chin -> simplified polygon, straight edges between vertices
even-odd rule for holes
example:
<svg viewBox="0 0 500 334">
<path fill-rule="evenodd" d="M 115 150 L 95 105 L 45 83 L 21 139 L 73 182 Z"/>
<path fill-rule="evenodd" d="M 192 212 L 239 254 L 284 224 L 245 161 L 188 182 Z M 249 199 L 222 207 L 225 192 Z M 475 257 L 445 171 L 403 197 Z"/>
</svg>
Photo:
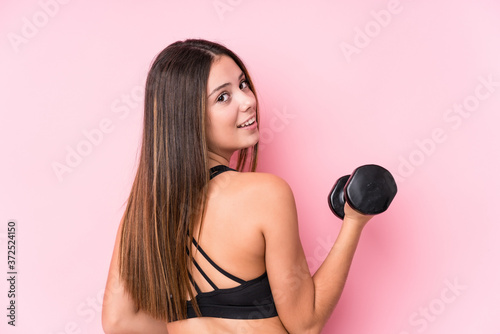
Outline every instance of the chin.
<svg viewBox="0 0 500 334">
<path fill-rule="evenodd" d="M 260 140 L 257 140 L 253 141 L 246 146 L 245 148 L 250 148 L 256 145 L 259 141 Z"/>
<path fill-rule="evenodd" d="M 255 145 L 260 141 L 260 136 L 259 132 L 258 131 L 253 139 L 252 141 L 251 139 L 251 145 L 250 143 L 249 147 L 253 147 Z"/>
<path fill-rule="evenodd" d="M 253 136 L 249 138 L 245 138 L 247 139 L 240 142 L 241 146 L 237 149 L 239 150 L 243 150 L 244 149 L 251 148 L 257 144 L 259 142 L 260 138 L 259 134 L 258 133 L 255 135 L 251 135 Z"/>
</svg>

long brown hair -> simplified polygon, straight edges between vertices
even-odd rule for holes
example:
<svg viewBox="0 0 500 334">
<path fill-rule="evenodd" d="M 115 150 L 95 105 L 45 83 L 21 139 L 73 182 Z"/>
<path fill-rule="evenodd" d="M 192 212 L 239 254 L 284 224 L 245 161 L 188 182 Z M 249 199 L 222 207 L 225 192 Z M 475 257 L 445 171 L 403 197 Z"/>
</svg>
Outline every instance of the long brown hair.
<svg viewBox="0 0 500 334">
<path fill-rule="evenodd" d="M 159 53 L 152 64 L 146 80 L 143 136 L 139 164 L 124 214 L 120 251 L 120 274 L 126 289 L 138 308 L 158 319 L 168 321 L 181 320 L 187 317 L 186 296 L 189 295 L 198 314 L 199 310 L 189 279 L 189 268 L 193 255 L 188 255 L 187 250 L 192 239 L 195 223 L 202 220 L 206 202 L 206 190 L 209 179 L 207 145 L 205 130 L 207 83 L 211 65 L 217 56 L 226 55 L 232 58 L 245 74 L 251 90 L 255 93 L 254 86 L 243 62 L 232 52 L 222 45 L 204 40 L 190 40 L 174 42 Z M 240 171 L 247 169 L 255 172 L 258 145 L 239 151 L 236 169 Z"/>
</svg>

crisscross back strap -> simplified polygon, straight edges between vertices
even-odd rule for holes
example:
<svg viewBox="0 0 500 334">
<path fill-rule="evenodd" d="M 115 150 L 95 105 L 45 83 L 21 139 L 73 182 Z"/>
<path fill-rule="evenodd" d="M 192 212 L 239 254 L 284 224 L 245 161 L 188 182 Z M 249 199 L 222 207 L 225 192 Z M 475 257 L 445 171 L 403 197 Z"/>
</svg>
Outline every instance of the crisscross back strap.
<svg viewBox="0 0 500 334">
<path fill-rule="evenodd" d="M 195 289 L 198 294 L 202 293 L 201 289 L 199 287 L 195 281 L 194 280 L 191 274 L 189 272 L 188 275 L 189 279 L 195 288 Z"/>
<path fill-rule="evenodd" d="M 241 284 L 245 283 L 246 281 L 231 274 L 226 271 L 220 267 L 210 258 L 196 241 L 197 240 L 193 239 L 193 243 L 194 245 L 207 261 L 218 271 L 225 276 L 232 280 Z M 211 282 L 206 275 L 197 264 L 194 260 L 194 263 L 197 268 L 203 276 L 207 281 L 210 284 L 216 289 L 215 284 L 211 283 Z"/>
<path fill-rule="evenodd" d="M 210 258 L 196 241 L 193 237 L 193 244 L 202 255 L 215 269 L 228 278 L 240 284 L 247 282 L 229 273 L 220 267 Z M 210 179 L 211 179 L 224 172 L 229 171 L 236 171 L 236 170 L 224 165 L 218 165 L 210 168 Z M 218 290 L 218 288 L 216 285 L 208 276 L 203 270 L 196 260 L 193 259 L 193 263 L 197 269 L 203 277 L 210 285 L 213 289 Z M 189 274 L 189 278 L 191 282 L 196 289 L 197 293 L 202 293 L 198 285 L 195 281 L 191 274 Z M 189 255 L 189 246 L 186 251 Z"/>
</svg>

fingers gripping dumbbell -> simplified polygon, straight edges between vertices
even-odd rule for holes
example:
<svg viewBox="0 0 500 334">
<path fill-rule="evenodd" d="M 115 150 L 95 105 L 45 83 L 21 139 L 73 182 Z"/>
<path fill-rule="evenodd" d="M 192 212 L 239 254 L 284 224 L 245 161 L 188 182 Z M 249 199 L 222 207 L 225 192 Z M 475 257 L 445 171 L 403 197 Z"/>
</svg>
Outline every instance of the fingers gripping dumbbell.
<svg viewBox="0 0 500 334">
<path fill-rule="evenodd" d="M 374 215 L 386 211 L 395 196 L 397 192 L 397 186 L 393 177 L 389 171 L 380 166 L 371 164 L 361 166 L 355 169 L 351 175 L 344 176 L 338 179 L 328 196 L 328 201 L 330 208 L 335 215 L 343 220 L 344 216 L 344 205 L 346 201 L 355 210 L 366 215 Z"/>
</svg>

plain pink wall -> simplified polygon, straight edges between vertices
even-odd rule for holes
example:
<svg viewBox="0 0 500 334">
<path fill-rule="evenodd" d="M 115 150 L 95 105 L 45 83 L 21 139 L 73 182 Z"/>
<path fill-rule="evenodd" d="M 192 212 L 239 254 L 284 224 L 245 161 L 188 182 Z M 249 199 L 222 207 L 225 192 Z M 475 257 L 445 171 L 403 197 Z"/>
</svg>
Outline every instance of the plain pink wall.
<svg viewBox="0 0 500 334">
<path fill-rule="evenodd" d="M 328 209 L 326 197 L 334 181 L 363 163 L 378 163 L 390 169 L 398 180 L 399 192 L 388 212 L 372 220 L 364 234 L 343 296 L 324 333 L 412 334 L 417 333 L 495 334 L 500 331 L 500 293 L 498 197 L 500 81 L 500 4 L 495 0 L 411 1 L 272 1 L 256 0 L 122 1 L 31 0 L 27 1 L 2 1 L 0 13 L 0 105 L 0 151 L 3 159 L 0 168 L 0 250 L 6 253 L 6 223 L 10 218 L 18 221 L 18 327 L 7 326 L 6 311 L 1 314 L 1 333 L 101 333 L 100 318 L 103 291 L 115 234 L 132 181 L 141 128 L 144 81 L 151 60 L 165 46 L 179 39 L 198 37 L 220 41 L 244 58 L 258 89 L 262 114 L 262 147 L 259 170 L 274 173 L 288 181 L 294 191 L 300 218 L 301 236 L 311 270 L 317 270 L 341 225 Z M 0 304 L 5 311 L 7 282 L 0 279 Z M 83 152 L 87 156 L 70 158 L 72 150 Z M 54 165 L 67 168 L 55 173 Z"/>
</svg>

